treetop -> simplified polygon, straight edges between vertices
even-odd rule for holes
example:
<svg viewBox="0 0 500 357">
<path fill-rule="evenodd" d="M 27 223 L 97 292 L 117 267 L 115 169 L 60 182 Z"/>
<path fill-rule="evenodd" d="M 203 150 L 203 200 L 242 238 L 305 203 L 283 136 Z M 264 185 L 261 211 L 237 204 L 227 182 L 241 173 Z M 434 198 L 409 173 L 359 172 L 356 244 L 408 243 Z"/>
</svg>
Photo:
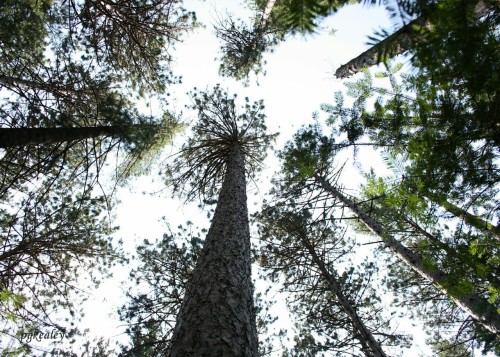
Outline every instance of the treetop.
<svg viewBox="0 0 500 357">
<path fill-rule="evenodd" d="M 192 126 L 192 135 L 182 147 L 177 157 L 167 171 L 169 183 L 173 184 L 174 191 L 184 191 L 187 200 L 191 200 L 197 195 L 209 199 L 213 196 L 224 178 L 228 161 L 237 146 L 244 156 L 247 177 L 254 178 L 259 171 L 267 151 L 278 134 L 267 134 L 265 122 L 264 105 L 262 100 L 251 102 L 249 98 L 244 98 L 244 104 L 238 107 L 236 103 L 237 95 L 230 96 L 217 84 L 212 90 L 199 91 L 195 88 L 190 94 L 192 98 L 192 104 L 189 108 L 197 111 L 198 121 Z"/>
</svg>

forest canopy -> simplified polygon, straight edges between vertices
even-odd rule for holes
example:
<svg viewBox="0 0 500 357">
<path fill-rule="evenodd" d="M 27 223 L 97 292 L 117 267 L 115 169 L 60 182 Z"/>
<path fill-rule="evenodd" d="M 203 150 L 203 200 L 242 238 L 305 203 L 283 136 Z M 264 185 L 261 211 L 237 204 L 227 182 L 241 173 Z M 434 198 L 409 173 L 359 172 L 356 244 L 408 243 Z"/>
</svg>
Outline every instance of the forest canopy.
<svg viewBox="0 0 500 357">
<path fill-rule="evenodd" d="M 500 235 L 499 188 L 500 89 L 499 0 L 277 0 L 206 4 L 175 0 L 7 0 L 0 3 L 0 344 L 2 355 L 97 355 L 380 356 L 413 354 L 417 350 L 436 356 L 500 355 Z M 107 298 L 117 322 L 108 335 L 85 331 L 86 299 Z M 361 30 L 368 42 L 363 45 L 356 36 Z M 141 200 L 131 201 L 135 190 L 142 194 Z M 161 226 L 149 222 L 163 216 Z M 102 293 L 100 285 L 116 286 Z M 319 73 L 326 61 L 331 68 Z"/>
</svg>

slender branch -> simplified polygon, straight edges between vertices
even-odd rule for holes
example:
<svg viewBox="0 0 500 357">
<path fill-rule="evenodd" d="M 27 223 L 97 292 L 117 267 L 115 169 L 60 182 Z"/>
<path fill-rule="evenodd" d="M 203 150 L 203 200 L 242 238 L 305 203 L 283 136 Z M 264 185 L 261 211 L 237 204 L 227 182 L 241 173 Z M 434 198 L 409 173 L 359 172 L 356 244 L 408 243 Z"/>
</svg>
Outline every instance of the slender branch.
<svg viewBox="0 0 500 357">
<path fill-rule="evenodd" d="M 494 306 L 481 296 L 471 292 L 464 292 L 460 294 L 451 294 L 449 285 L 452 280 L 449 274 L 437 268 L 430 269 L 425 267 L 423 257 L 417 254 L 404 246 L 388 232 L 384 228 L 380 223 L 368 215 L 356 204 L 351 200 L 345 196 L 322 177 L 316 174 L 315 178 L 319 184 L 347 207 L 361 220 L 370 231 L 380 237 L 388 248 L 393 251 L 396 255 L 416 273 L 433 284 L 438 289 L 447 296 L 473 318 L 494 334 L 500 335 L 500 316 Z"/>
</svg>

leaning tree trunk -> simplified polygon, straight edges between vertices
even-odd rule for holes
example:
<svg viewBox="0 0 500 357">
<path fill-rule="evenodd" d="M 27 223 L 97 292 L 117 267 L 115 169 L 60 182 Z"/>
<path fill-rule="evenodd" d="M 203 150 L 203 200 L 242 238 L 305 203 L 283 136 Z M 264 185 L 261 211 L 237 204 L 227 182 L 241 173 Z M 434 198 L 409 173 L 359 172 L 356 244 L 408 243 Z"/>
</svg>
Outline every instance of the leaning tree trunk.
<svg viewBox="0 0 500 357">
<path fill-rule="evenodd" d="M 253 286 L 251 278 L 250 239 L 247 205 L 244 157 L 240 147 L 235 145 L 227 163 L 227 168 L 213 219 L 202 250 L 188 285 L 184 300 L 179 313 L 173 335 L 170 353 L 170 357 L 205 356 L 250 356 L 254 357 L 258 355 L 258 346 L 253 297 Z"/>
<path fill-rule="evenodd" d="M 113 136 L 122 135 L 125 131 L 123 126 L 97 126 L 95 127 L 68 127 L 46 128 L 0 128 L 0 148 L 5 148 L 40 144 L 44 144 L 62 142 L 68 142 L 104 136 Z"/>
<path fill-rule="evenodd" d="M 350 60 L 345 64 L 340 66 L 335 73 L 336 78 L 343 79 L 355 74 L 367 68 L 388 60 L 404 52 L 410 48 L 412 43 L 419 33 L 415 28 L 422 27 L 428 28 L 430 25 L 424 18 L 419 17 L 403 27 L 362 53 L 358 56 Z"/>
<path fill-rule="evenodd" d="M 351 59 L 345 64 L 340 66 L 335 73 L 336 78 L 343 79 L 355 74 L 361 71 L 365 68 L 373 66 L 390 59 L 409 50 L 416 41 L 422 41 L 420 28 L 431 29 L 433 25 L 425 18 L 420 16 L 370 48 L 355 58 Z M 474 8 L 473 15 L 476 20 L 488 14 L 492 6 L 498 6 L 498 0 L 480 0 Z"/>
<path fill-rule="evenodd" d="M 428 192 L 423 195 L 431 201 L 436 203 L 442 207 L 447 211 L 452 214 L 456 217 L 462 219 L 464 222 L 480 231 L 490 235 L 495 239 L 500 241 L 500 229 L 495 225 L 490 222 L 484 220 L 480 217 L 472 214 L 468 212 L 462 208 L 455 205 L 447 200 L 445 195 L 434 193 Z"/>
<path fill-rule="evenodd" d="M 437 237 L 432 234 L 428 232 L 418 224 L 409 218 L 404 216 L 404 221 L 413 229 L 424 237 L 430 242 L 438 247 L 438 248 L 443 250 L 446 254 L 455 259 L 460 260 L 467 266 L 475 271 L 478 271 L 478 266 L 486 267 L 490 265 L 487 260 L 482 257 L 481 258 L 476 255 L 472 255 L 471 253 L 464 253 L 457 249 L 455 249 L 447 244 L 440 241 Z M 491 285 L 500 287 L 500 280 L 495 275 L 490 272 L 484 274 L 484 277 Z"/>
<path fill-rule="evenodd" d="M 311 255 L 313 263 L 317 266 L 322 276 L 327 283 L 330 290 L 337 298 L 344 311 L 348 317 L 353 327 L 356 336 L 361 343 L 363 352 L 366 356 L 381 357 L 385 357 L 387 356 L 379 343 L 374 337 L 348 299 L 343 293 L 341 285 L 334 275 L 332 275 L 326 266 L 324 261 L 318 256 L 315 249 L 310 242 L 305 236 L 300 236 L 301 240 Z"/>
<path fill-rule="evenodd" d="M 446 295 L 475 320 L 480 323 L 486 328 L 497 335 L 500 335 L 500 316 L 495 307 L 482 297 L 474 293 L 450 294 L 447 282 L 451 280 L 448 274 L 436 268 L 430 270 L 425 268 L 423 258 L 419 255 L 404 246 L 396 239 L 391 234 L 387 233 L 381 225 L 367 214 L 357 205 L 340 192 L 322 177 L 315 175 L 316 179 L 323 189 L 331 194 L 352 211 L 365 225 L 370 231 L 380 237 L 386 246 L 391 250 L 416 273 L 430 282 L 444 294 Z"/>
</svg>

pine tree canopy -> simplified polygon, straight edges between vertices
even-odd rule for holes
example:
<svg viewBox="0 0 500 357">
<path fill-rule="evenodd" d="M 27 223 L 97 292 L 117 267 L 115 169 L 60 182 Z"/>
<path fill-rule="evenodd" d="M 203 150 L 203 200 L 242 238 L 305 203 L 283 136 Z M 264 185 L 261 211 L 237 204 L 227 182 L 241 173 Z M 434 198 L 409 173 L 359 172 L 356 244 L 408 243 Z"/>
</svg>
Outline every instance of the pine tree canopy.
<svg viewBox="0 0 500 357">
<path fill-rule="evenodd" d="M 351 262 L 345 270 L 346 258 L 351 254 L 356 254 L 356 242 L 347 236 L 346 231 L 323 216 L 312 217 L 314 210 L 302 209 L 293 210 L 293 206 L 286 204 L 277 204 L 273 206 L 266 206 L 258 216 L 260 238 L 263 242 L 260 254 L 265 257 L 265 270 L 274 284 L 284 278 L 282 290 L 290 294 L 289 305 L 293 313 L 300 317 L 297 328 L 299 332 L 295 339 L 295 345 L 291 352 L 298 353 L 312 354 L 318 351 L 341 354 L 354 350 L 358 350 L 367 355 L 386 356 L 385 346 L 405 346 L 408 337 L 388 330 L 391 322 L 378 315 L 380 299 L 376 291 L 370 287 L 370 282 L 377 269 L 373 262 L 365 262 L 362 267 L 354 267 Z"/>
<path fill-rule="evenodd" d="M 152 89 L 162 91 L 171 79 L 170 66 L 171 56 L 168 45 L 180 40 L 181 36 L 195 25 L 195 15 L 183 9 L 177 1 L 97 1 L 91 0 L 83 2 L 71 1 L 41 1 L 22 0 L 3 2 L 0 12 L 1 21 L 0 30 L 2 59 L 0 63 L 0 74 L 30 80 L 43 75 L 48 53 L 53 54 L 56 68 L 78 58 L 89 67 L 104 69 L 110 73 L 113 81 L 125 81 L 139 89 Z M 65 78 L 47 78 L 53 83 Z"/>
<path fill-rule="evenodd" d="M 233 17 L 229 15 L 215 26 L 216 35 L 222 40 L 219 75 L 224 76 L 231 76 L 248 84 L 249 76 L 252 71 L 256 74 L 265 73 L 264 68 L 265 62 L 263 58 L 264 53 L 273 51 L 274 47 L 287 37 L 297 34 L 305 35 L 314 33 L 323 18 L 337 11 L 342 6 L 359 3 L 359 0 L 310 0 L 306 1 L 298 0 L 258 0 L 251 4 L 256 12 L 253 24 L 249 25 L 240 20 L 236 21 Z M 366 4 L 374 2 L 366 0 Z"/>
<path fill-rule="evenodd" d="M 220 86 L 216 86 L 210 91 L 195 91 L 191 93 L 193 103 L 191 108 L 198 112 L 198 120 L 192 128 L 192 135 L 183 146 L 178 157 L 169 169 L 171 177 L 166 179 L 174 185 L 174 190 L 181 190 L 189 201 L 198 195 L 204 199 L 213 199 L 224 177 L 227 161 L 234 147 L 238 146 L 242 151 L 245 159 L 245 167 L 247 176 L 253 179 L 259 171 L 267 151 L 277 134 L 266 134 L 264 107 L 262 100 L 252 103 L 246 97 L 240 111 L 236 103 L 236 95 L 230 97 Z"/>
<path fill-rule="evenodd" d="M 415 69 L 409 73 L 399 75 L 402 65 L 386 63 L 386 70 L 372 75 L 367 71 L 356 81 L 347 84 L 347 95 L 353 98 L 353 103 L 347 106 L 343 95 L 337 92 L 334 105 L 324 104 L 321 108 L 328 115 L 327 124 L 332 130 L 330 135 L 323 135 L 319 125 L 302 128 L 281 154 L 287 179 L 276 192 L 286 189 L 288 202 L 314 207 L 313 198 L 327 208 L 315 178 L 335 173 L 334 158 L 341 151 L 351 147 L 356 159 L 363 146 L 369 145 L 382 152 L 393 175 L 385 178 L 379 177 L 374 173 L 369 174 L 364 196 L 357 198 L 357 207 L 367 212 L 413 251 L 422 256 L 424 270 L 431 271 L 438 269 L 447 276 L 442 285 L 451 299 L 472 293 L 481 299 L 484 308 L 498 308 L 498 236 L 497 232 L 498 210 L 498 136 L 498 44 L 496 12 L 492 11 L 480 19 L 470 20 L 470 13 L 476 3 L 460 7 L 461 1 L 444 1 L 436 12 L 428 12 L 435 27 L 423 30 L 427 36 L 413 48 Z M 446 321 L 451 326 L 463 325 L 456 338 L 457 345 L 481 345 L 485 352 L 499 350 L 494 334 L 448 301 L 438 298 L 435 290 L 427 285 L 421 278 L 399 267 L 394 269 L 388 283 L 401 294 L 400 303 L 406 306 L 411 301 L 433 332 L 435 349 L 447 347 L 444 336 L 453 332 L 440 326 Z M 436 301 L 429 306 L 425 301 Z"/>
<path fill-rule="evenodd" d="M 415 355 L 500 357 L 500 0 L 246 0 L 243 5 L 231 2 L 188 2 L 206 24 L 202 25 L 183 0 L 1 0 L 0 11 L 0 356 L 48 355 L 209 357 L 304 356 L 378 357 Z M 118 315 L 88 326 L 84 318 L 92 300 Z M 35 333 L 53 331 L 64 334 L 64 339 L 37 341 Z M 272 158 L 267 157 L 277 138 L 276 129 L 287 135 Z M 365 48 L 358 38 L 362 31 L 370 31 Z M 255 187 L 260 176 L 270 177 L 274 178 Z M 249 80 L 266 75 L 256 86 Z M 165 225 L 154 224 L 161 215 Z"/>
<path fill-rule="evenodd" d="M 3 295 L 0 316 L 2 338 L 6 334 L 18 340 L 26 333 L 52 327 L 70 337 L 76 333 L 75 322 L 82 316 L 78 305 L 89 296 L 83 293 L 83 281 L 93 288 L 99 284 L 98 276 L 107 277 L 108 268 L 123 258 L 118 244 L 109 237 L 117 230 L 109 220 L 116 183 L 124 183 L 126 178 L 148 168 L 147 159 L 155 157 L 181 127 L 177 118 L 169 111 L 155 116 L 140 113 L 130 92 L 141 98 L 148 93 L 164 93 L 168 85 L 177 82 L 171 70 L 171 46 L 196 25 L 194 15 L 184 10 L 177 1 L 40 1 L 1 1 L 0 11 L 0 290 Z M 103 183 L 110 152 L 116 153 L 114 184 Z M 30 354 L 30 344 L 20 340 L 21 348 L 6 348 L 6 353 Z M 4 324 L 11 324 L 11 331 L 3 329 Z"/>
</svg>

